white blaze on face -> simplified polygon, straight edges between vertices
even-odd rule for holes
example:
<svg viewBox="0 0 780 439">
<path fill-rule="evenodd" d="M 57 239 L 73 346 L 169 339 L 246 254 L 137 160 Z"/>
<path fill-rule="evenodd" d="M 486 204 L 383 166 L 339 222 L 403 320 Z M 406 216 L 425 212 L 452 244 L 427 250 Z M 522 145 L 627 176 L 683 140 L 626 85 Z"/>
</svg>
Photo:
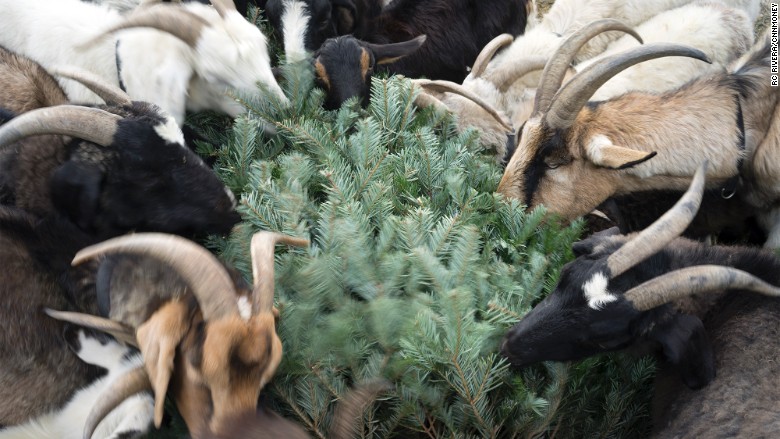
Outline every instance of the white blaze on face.
<svg viewBox="0 0 780 439">
<path fill-rule="evenodd" d="M 596 273 L 592 278 L 583 284 L 583 291 L 589 307 L 595 310 L 601 309 L 605 304 L 617 300 L 616 296 L 612 294 L 607 290 L 608 278 L 602 273 Z"/>
<path fill-rule="evenodd" d="M 282 18 L 282 25 L 283 29 L 285 54 L 288 63 L 302 60 L 306 58 L 305 35 L 310 18 L 305 6 L 304 2 L 296 0 L 285 0 L 284 5 L 284 12 Z"/>
<path fill-rule="evenodd" d="M 183 134 L 181 129 L 173 117 L 166 116 L 166 123 L 158 125 L 154 128 L 158 135 L 168 143 L 184 145 L 185 143 Z"/>
</svg>

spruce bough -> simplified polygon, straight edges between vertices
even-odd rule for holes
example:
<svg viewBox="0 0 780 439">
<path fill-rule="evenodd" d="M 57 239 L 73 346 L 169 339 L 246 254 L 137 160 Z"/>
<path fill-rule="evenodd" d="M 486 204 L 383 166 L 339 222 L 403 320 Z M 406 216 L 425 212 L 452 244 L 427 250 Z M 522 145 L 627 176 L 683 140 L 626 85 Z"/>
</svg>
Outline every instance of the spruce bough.
<svg viewBox="0 0 780 439">
<path fill-rule="evenodd" d="M 490 151 L 482 151 L 475 131 L 458 134 L 452 116 L 419 110 L 412 104 L 416 90 L 404 78 L 374 79 L 370 107 L 363 109 L 351 101 L 334 113 L 321 110 L 322 92 L 314 88 L 310 66 L 286 65 L 284 87 L 293 104 L 289 107 L 275 101 L 252 101 L 239 96 L 250 111 L 225 132 L 207 128 L 214 120 L 201 118 L 201 131 L 221 149 L 200 151 L 217 157 L 216 172 L 239 195 L 243 222 L 227 240 L 212 237 L 207 244 L 250 277 L 248 239 L 257 230 L 272 230 L 312 239 L 311 250 L 277 249 L 276 279 L 277 305 L 281 312 L 278 330 L 284 344 L 284 360 L 264 392 L 266 402 L 310 431 L 313 437 L 326 438 L 336 405 L 351 387 L 380 377 L 389 385 L 355 422 L 360 437 L 383 438 L 641 437 L 647 434 L 649 386 L 654 367 L 652 360 L 612 356 L 585 360 L 576 364 L 550 363 L 516 371 L 496 353 L 502 335 L 554 286 L 561 267 L 571 256 L 570 245 L 580 234 L 579 222 L 565 229 L 544 223 L 541 208 L 526 214 L 520 205 L 493 194 L 502 173 Z M 273 136 L 263 133 L 268 126 L 275 129 Z"/>
</svg>

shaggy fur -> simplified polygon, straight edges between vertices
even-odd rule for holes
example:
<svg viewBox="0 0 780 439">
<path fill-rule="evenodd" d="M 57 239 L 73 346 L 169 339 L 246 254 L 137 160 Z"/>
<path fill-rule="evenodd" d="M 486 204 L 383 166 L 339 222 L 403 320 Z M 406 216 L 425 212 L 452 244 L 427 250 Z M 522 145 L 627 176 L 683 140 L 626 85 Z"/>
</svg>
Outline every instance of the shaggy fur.
<svg viewBox="0 0 780 439">
<path fill-rule="evenodd" d="M 68 102 L 66 95 L 55 79 L 50 75 L 38 64 L 28 58 L 16 54 L 0 46 L 0 78 L 2 78 L 2 87 L 0 87 L 0 102 L 5 109 L 15 113 L 22 113 L 37 108 L 63 104 Z"/>
</svg>

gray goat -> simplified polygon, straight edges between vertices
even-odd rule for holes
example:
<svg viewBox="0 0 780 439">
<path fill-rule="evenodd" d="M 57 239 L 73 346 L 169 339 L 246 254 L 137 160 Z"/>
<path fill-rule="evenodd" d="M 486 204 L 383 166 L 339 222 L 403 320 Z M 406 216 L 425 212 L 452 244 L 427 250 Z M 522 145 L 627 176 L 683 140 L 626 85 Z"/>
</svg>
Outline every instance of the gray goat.
<svg viewBox="0 0 780 439">
<path fill-rule="evenodd" d="M 780 411 L 776 396 L 780 365 L 775 359 L 780 351 L 780 301 L 780 260 L 773 254 L 755 248 L 709 246 L 678 237 L 696 213 L 701 202 L 706 165 L 697 171 L 689 190 L 673 208 L 649 227 L 636 235 L 618 235 L 615 230 L 602 232 L 573 245 L 575 260 L 564 267 L 555 290 L 532 310 L 505 335 L 501 350 L 513 365 L 520 367 L 547 360 L 562 361 L 576 360 L 605 352 L 649 344 L 661 352 L 666 364 L 656 387 L 656 435 L 663 438 L 684 437 L 774 437 L 780 430 Z M 685 390 L 674 375 L 679 375 L 687 386 L 698 391 Z"/>
</svg>

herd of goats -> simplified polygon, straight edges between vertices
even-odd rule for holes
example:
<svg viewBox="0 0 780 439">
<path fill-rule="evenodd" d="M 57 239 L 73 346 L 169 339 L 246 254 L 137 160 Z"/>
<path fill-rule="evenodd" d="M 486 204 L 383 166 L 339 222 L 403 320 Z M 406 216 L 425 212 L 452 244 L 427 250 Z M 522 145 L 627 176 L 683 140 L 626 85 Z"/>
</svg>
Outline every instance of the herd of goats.
<svg viewBox="0 0 780 439">
<path fill-rule="evenodd" d="M 771 251 L 780 248 L 780 89 L 769 79 L 777 61 L 776 23 L 760 36 L 753 35 L 761 0 L 559 0 L 540 18 L 532 0 L 267 0 L 256 2 L 282 42 L 287 62 L 309 60 L 329 110 L 352 98 L 366 104 L 374 73 L 405 74 L 419 90 L 415 105 L 455 113 L 460 129 L 477 128 L 480 141 L 506 169 L 496 191 L 532 209 L 540 205 L 565 222 L 588 214 L 619 226 L 601 230 L 574 244 L 575 259 L 563 268 L 556 289 L 508 332 L 498 350 L 516 368 L 544 361 L 568 361 L 626 348 L 657 352 L 662 360 L 655 387 L 654 435 L 658 437 L 780 437 L 780 300 L 780 259 Z M 259 231 L 251 240 L 253 285 L 189 238 L 209 233 L 227 234 L 240 220 L 233 194 L 191 148 L 181 129 L 187 111 L 213 110 L 235 117 L 244 111 L 234 94 L 285 96 L 275 76 L 265 34 L 247 19 L 247 1 L 167 2 L 156 0 L 0 0 L 0 290 L 2 294 L 0 345 L 0 438 L 125 438 L 142 436 L 162 422 L 166 394 L 172 398 L 193 438 L 260 437 L 306 437 L 300 428 L 257 407 L 260 392 L 272 377 L 283 355 L 274 306 L 274 248 L 278 243 L 306 248 L 308 240 Z M 759 235 L 763 247 L 716 245 L 689 237 L 714 236 L 747 228 Z M 634 216 L 670 199 L 680 201 L 637 227 Z"/>
</svg>

